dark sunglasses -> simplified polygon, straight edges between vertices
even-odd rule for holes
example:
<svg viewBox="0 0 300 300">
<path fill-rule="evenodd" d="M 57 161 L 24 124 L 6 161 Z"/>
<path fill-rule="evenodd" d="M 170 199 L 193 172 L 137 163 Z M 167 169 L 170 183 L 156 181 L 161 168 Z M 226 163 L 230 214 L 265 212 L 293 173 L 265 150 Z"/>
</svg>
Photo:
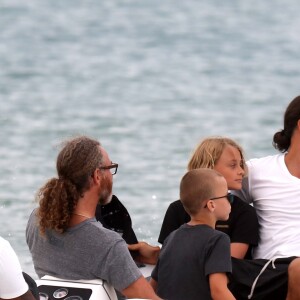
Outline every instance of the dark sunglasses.
<svg viewBox="0 0 300 300">
<path fill-rule="evenodd" d="M 224 198 L 228 198 L 227 199 L 231 205 L 234 201 L 234 195 L 230 193 L 227 193 L 226 195 L 218 197 L 211 198 L 208 200 L 216 200 Z M 205 208 L 207 207 L 207 203 L 204 207 Z"/>
<path fill-rule="evenodd" d="M 230 193 L 227 193 L 226 195 L 218 197 L 211 198 L 208 200 L 215 200 L 223 198 L 227 198 L 227 199 L 231 205 L 234 201 L 234 195 Z"/>
</svg>

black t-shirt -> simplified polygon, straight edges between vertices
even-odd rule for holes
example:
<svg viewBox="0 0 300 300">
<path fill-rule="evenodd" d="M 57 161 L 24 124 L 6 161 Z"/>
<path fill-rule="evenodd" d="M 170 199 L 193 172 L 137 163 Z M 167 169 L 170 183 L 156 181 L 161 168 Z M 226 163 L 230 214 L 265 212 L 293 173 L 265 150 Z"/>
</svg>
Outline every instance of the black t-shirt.
<svg viewBox="0 0 300 300">
<path fill-rule="evenodd" d="M 127 210 L 124 206 L 114 194 L 110 203 L 103 205 L 98 204 L 96 210 L 96 217 L 97 221 L 101 222 L 104 227 L 119 233 L 123 238 L 127 244 L 133 244 L 138 243 L 137 238 L 133 230 L 131 218 Z"/>
<path fill-rule="evenodd" d="M 235 196 L 232 205 L 231 212 L 227 221 L 217 221 L 216 225 L 216 229 L 225 233 L 230 237 L 230 241 L 233 242 L 249 244 L 249 248 L 245 258 L 251 258 L 252 247 L 257 246 L 259 237 L 259 226 L 257 216 L 254 208 L 250 205 L 246 203 L 239 198 Z M 168 208 L 165 215 L 158 240 L 162 244 L 168 235 L 173 231 L 179 228 L 183 224 L 189 222 L 190 218 L 184 209 L 180 199 L 171 203 Z"/>
</svg>

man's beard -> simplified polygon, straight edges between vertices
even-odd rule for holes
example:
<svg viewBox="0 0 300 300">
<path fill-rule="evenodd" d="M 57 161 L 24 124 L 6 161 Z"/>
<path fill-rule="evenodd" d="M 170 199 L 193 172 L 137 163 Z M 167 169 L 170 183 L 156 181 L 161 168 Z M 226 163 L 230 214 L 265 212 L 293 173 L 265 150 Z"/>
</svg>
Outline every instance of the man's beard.
<svg viewBox="0 0 300 300">
<path fill-rule="evenodd" d="M 112 197 L 112 180 L 109 178 L 105 176 L 103 176 L 103 177 L 100 189 L 99 202 L 102 205 L 108 204 L 111 201 Z"/>
</svg>

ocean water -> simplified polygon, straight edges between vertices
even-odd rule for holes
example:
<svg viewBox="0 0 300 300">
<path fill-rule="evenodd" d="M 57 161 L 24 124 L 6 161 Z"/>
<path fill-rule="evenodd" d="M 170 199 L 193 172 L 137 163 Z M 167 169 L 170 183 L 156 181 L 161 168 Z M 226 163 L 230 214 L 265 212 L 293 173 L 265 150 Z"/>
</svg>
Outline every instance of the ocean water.
<svg viewBox="0 0 300 300">
<path fill-rule="evenodd" d="M 36 205 L 34 198 L 38 188 L 55 175 L 55 162 L 59 143 L 66 138 L 78 134 L 86 134 L 99 139 L 109 153 L 112 160 L 119 163 L 118 173 L 114 178 L 114 191 L 131 213 L 134 228 L 139 239 L 156 245 L 163 216 L 169 203 L 178 199 L 178 185 L 183 174 L 192 150 L 202 138 L 213 135 L 225 135 L 236 140 L 244 147 L 247 159 L 275 153 L 272 144 L 273 133 L 282 127 L 283 112 L 287 104 L 300 93 L 299 46 L 299 2 L 295 0 L 265 2 L 257 1 L 156 1 L 128 1 L 30 0 L 0 0 L 0 193 L 0 235 L 9 240 L 19 256 L 23 269 L 36 278 L 25 239 L 25 228 L 29 214 Z"/>
</svg>

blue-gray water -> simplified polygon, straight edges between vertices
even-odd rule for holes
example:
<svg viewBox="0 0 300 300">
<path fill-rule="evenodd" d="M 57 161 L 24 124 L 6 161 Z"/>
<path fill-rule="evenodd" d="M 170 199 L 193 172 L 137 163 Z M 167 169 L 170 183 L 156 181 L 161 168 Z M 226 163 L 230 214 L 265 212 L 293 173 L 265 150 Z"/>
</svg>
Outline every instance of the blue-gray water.
<svg viewBox="0 0 300 300">
<path fill-rule="evenodd" d="M 99 139 L 110 154 L 112 160 L 119 163 L 120 167 L 114 182 L 114 191 L 132 214 L 134 228 L 140 240 L 156 243 L 163 216 L 169 203 L 178 198 L 178 185 L 192 150 L 201 139 L 210 135 L 226 135 L 239 141 L 246 151 L 247 158 L 275 153 L 271 143 L 274 132 L 281 128 L 283 111 L 289 101 L 300 93 L 300 80 L 299 2 L 295 0 L 279 1 L 184 1 L 133 1 L 25 0 L 0 0 L 0 7 L 0 175 L 0 235 L 9 240 L 19 256 L 23 269 L 35 277 L 24 234 L 27 218 L 35 204 L 33 200 L 37 189 L 55 174 L 56 145 L 63 139 L 78 133 L 87 134 Z"/>
</svg>

